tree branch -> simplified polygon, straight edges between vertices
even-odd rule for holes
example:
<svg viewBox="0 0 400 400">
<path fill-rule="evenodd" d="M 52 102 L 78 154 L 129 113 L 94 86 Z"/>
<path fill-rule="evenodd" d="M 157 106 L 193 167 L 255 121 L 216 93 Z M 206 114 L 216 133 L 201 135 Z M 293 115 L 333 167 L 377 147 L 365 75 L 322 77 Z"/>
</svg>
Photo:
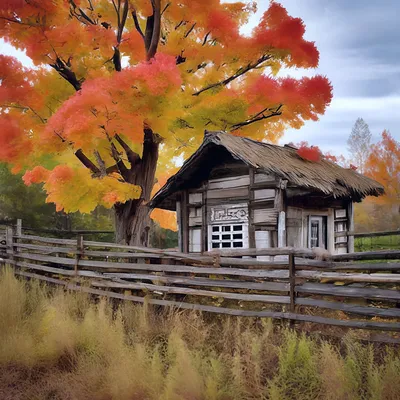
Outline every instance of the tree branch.
<svg viewBox="0 0 400 400">
<path fill-rule="evenodd" d="M 127 156 L 128 160 L 131 165 L 131 169 L 138 164 L 141 160 L 140 156 L 130 148 L 128 144 L 117 134 L 116 133 L 115 138 L 117 141 L 121 146 L 125 152 Z"/>
<path fill-rule="evenodd" d="M 277 108 L 273 109 L 269 108 L 265 109 L 262 111 L 253 116 L 249 119 L 245 121 L 235 124 L 231 126 L 230 132 L 232 132 L 236 130 L 262 120 L 271 118 L 276 116 L 280 116 L 282 113 L 281 108 L 282 110 L 283 105 L 281 103 Z M 269 114 L 265 114 L 266 111 L 269 111 Z"/>
<path fill-rule="evenodd" d="M 120 173 L 120 174 L 126 182 L 129 182 L 129 170 L 128 170 L 120 156 L 120 154 L 114 144 L 115 143 L 110 142 L 111 148 L 111 152 L 112 156 L 116 162 L 117 171 L 115 171 Z"/>
<path fill-rule="evenodd" d="M 69 1 L 69 2 L 71 6 L 71 15 L 73 16 L 81 22 L 82 22 L 85 24 L 80 18 L 81 17 L 88 23 L 92 25 L 96 25 L 96 22 L 91 19 L 81 8 L 77 6 L 75 2 L 72 0 Z M 76 8 L 79 12 L 79 14 L 76 13 Z"/>
<path fill-rule="evenodd" d="M 85 167 L 89 169 L 95 174 L 100 174 L 100 171 L 94 163 L 83 153 L 82 149 L 78 149 L 74 154 L 81 162 Z"/>
<path fill-rule="evenodd" d="M 162 137 L 154 132 L 150 128 L 145 126 L 144 131 L 143 150 L 142 157 L 142 161 L 140 165 L 140 169 L 139 174 L 140 179 L 139 183 L 142 188 L 142 199 L 149 200 L 151 196 L 151 192 L 155 183 L 149 180 L 154 179 L 155 169 L 156 171 L 159 150 L 159 146 L 162 141 Z"/>
<path fill-rule="evenodd" d="M 242 67 L 237 70 L 236 73 L 225 79 L 221 81 L 207 86 L 196 92 L 191 95 L 196 96 L 197 96 L 206 91 L 220 86 L 224 86 L 228 84 L 243 75 L 251 70 L 256 68 L 262 63 L 271 58 L 271 56 L 269 55 L 263 55 L 263 56 L 253 63 L 248 64 L 246 67 Z"/>
<path fill-rule="evenodd" d="M 61 58 L 57 56 L 55 63 L 49 65 L 53 68 L 65 79 L 73 86 L 76 91 L 80 91 L 83 80 L 84 79 L 78 80 L 76 76 L 76 75 L 70 68 Z"/>
<path fill-rule="evenodd" d="M 144 34 L 140 26 L 140 25 L 139 21 L 137 17 L 136 10 L 133 10 L 132 13 L 132 17 L 134 21 L 135 27 L 138 32 L 142 37 L 144 40 Z"/>
<path fill-rule="evenodd" d="M 192 32 L 196 25 L 196 22 L 195 22 L 184 35 L 184 38 L 187 38 L 191 32 Z"/>
<path fill-rule="evenodd" d="M 161 26 L 161 0 L 151 0 L 153 9 L 153 16 L 148 17 L 146 26 L 145 43 L 146 48 L 147 52 L 147 60 L 152 59 L 155 55 L 157 51 L 158 43 L 160 38 Z"/>
</svg>

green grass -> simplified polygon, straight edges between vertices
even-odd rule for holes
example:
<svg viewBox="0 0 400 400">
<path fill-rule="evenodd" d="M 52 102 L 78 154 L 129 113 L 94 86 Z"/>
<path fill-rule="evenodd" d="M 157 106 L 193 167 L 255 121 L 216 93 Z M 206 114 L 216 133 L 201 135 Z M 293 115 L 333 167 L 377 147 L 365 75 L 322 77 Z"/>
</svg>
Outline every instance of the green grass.
<svg viewBox="0 0 400 400">
<path fill-rule="evenodd" d="M 263 400 L 359 399 L 396 400 L 400 391 L 400 353 L 394 349 L 378 349 L 360 344 L 347 334 L 339 344 L 313 340 L 283 328 L 274 327 L 271 321 L 213 316 L 196 312 L 154 308 L 126 303 L 109 303 L 103 300 L 96 301 L 80 293 L 69 293 L 39 285 L 36 281 L 27 282 L 16 279 L 10 269 L 4 269 L 0 277 L 0 398 L 18 400 L 26 399 L 101 400 Z"/>
<path fill-rule="evenodd" d="M 389 236 L 385 236 L 368 238 L 355 238 L 355 251 L 361 251 L 384 250 L 396 250 L 400 249 L 400 235 L 393 235 Z"/>
</svg>

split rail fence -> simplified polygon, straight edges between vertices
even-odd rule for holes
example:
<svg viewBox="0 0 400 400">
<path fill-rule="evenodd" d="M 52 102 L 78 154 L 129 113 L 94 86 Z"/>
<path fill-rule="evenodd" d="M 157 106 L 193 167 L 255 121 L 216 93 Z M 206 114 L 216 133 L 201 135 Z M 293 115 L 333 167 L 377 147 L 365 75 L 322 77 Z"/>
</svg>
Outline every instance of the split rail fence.
<svg viewBox="0 0 400 400">
<path fill-rule="evenodd" d="M 200 255 L 85 240 L 80 235 L 77 240 L 44 237 L 22 234 L 21 229 L 8 227 L 0 246 L 0 256 L 3 260 L 2 264 L 13 265 L 15 274 L 61 285 L 71 290 L 77 290 L 101 296 L 150 304 L 200 310 L 214 313 L 255 317 L 266 317 L 354 328 L 388 331 L 400 333 L 400 258 L 400 250 L 368 252 L 336 255 L 325 261 L 315 259 L 315 253 L 308 249 L 281 248 L 234 250 L 204 253 Z M 271 261 L 260 261 L 257 256 L 270 257 Z"/>
</svg>

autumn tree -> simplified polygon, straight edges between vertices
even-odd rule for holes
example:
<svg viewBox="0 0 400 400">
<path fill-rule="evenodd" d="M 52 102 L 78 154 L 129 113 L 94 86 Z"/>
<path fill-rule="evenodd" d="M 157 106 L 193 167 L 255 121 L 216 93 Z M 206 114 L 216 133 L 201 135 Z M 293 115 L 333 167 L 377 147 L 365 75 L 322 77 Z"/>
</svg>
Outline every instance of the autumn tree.
<svg viewBox="0 0 400 400">
<path fill-rule="evenodd" d="M 153 192 L 164 182 L 175 166 L 176 157 L 188 157 L 201 142 L 204 130 L 224 130 L 258 139 L 278 140 L 286 127 L 300 128 L 306 120 L 317 120 L 331 101 L 331 86 L 326 78 L 318 75 L 299 79 L 276 77 L 281 68 L 315 68 L 318 64 L 319 54 L 315 44 L 304 39 L 305 26 L 301 19 L 291 17 L 281 5 L 273 1 L 249 36 L 241 35 L 240 29 L 256 9 L 255 3 L 221 3 L 217 0 L 3 0 L 0 5 L 0 35 L 16 48 L 24 50 L 33 61 L 35 68 L 26 68 L 12 57 L 0 56 L 0 100 L 1 110 L 0 159 L 12 165 L 14 171 L 23 171 L 25 184 L 44 183 L 48 202 L 54 202 L 59 210 L 88 212 L 100 205 L 115 209 L 117 241 L 135 244 L 146 244 L 149 221 L 147 204 Z M 160 223 L 166 224 L 167 218 L 160 216 Z"/>
<path fill-rule="evenodd" d="M 362 118 L 358 118 L 355 123 L 353 127 L 350 135 L 347 142 L 348 146 L 349 153 L 354 164 L 357 168 L 359 172 L 363 174 L 365 169 L 365 165 L 370 151 L 371 141 L 372 136 L 368 125 Z"/>
<path fill-rule="evenodd" d="M 400 143 L 396 141 L 389 131 L 385 130 L 382 133 L 381 140 L 377 143 L 372 145 L 370 154 L 366 162 L 365 174 L 379 182 L 385 187 L 385 195 L 376 199 L 377 203 L 388 205 L 398 213 L 400 213 Z"/>
</svg>

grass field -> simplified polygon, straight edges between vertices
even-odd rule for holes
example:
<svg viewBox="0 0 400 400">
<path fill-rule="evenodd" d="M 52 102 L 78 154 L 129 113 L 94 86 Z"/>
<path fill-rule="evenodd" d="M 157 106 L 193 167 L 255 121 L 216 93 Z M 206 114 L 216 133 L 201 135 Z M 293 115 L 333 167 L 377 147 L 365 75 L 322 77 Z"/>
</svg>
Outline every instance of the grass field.
<svg viewBox="0 0 400 400">
<path fill-rule="evenodd" d="M 162 310 L 125 303 L 114 304 L 94 300 L 80 293 L 69 293 L 16 279 L 11 270 L 4 269 L 0 276 L 0 399 L 121 400 L 295 400 L 327 399 L 334 400 L 399 400 L 400 386 L 400 355 L 398 349 L 360 345 L 350 333 L 335 344 L 321 340 L 313 340 L 283 328 L 274 327 L 271 321 L 211 316 L 190 311 Z"/>
<path fill-rule="evenodd" d="M 381 250 L 400 249 L 400 235 L 392 235 L 390 236 L 386 236 L 367 238 L 355 238 L 355 251 L 362 251 Z"/>
</svg>

